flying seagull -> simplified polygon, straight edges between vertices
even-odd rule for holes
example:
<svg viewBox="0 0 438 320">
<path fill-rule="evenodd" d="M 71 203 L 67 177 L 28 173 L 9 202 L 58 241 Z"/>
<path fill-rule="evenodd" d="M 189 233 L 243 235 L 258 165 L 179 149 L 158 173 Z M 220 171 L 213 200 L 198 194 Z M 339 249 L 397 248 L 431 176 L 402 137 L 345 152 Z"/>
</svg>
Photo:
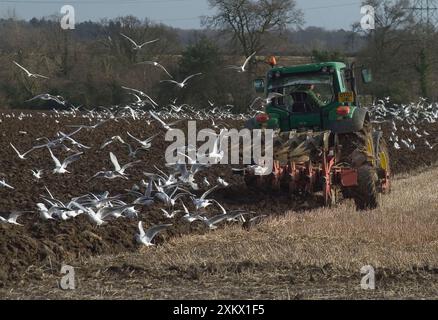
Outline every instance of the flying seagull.
<svg viewBox="0 0 438 320">
<path fill-rule="evenodd" d="M 138 64 L 143 64 L 154 65 L 152 66 L 157 67 L 163 70 L 169 77 L 173 79 L 173 77 L 166 69 L 166 68 L 159 63 L 154 61 L 143 61 L 145 62 L 141 62 Z"/>
<path fill-rule="evenodd" d="M 5 182 L 5 179 L 1 180 L 0 181 L 0 187 L 5 187 L 10 189 L 14 189 L 15 188 L 11 186 Z"/>
<path fill-rule="evenodd" d="M 138 95 L 142 96 L 148 99 L 150 103 L 153 107 L 157 107 L 158 105 L 150 96 L 139 90 L 131 88 L 124 86 L 122 86 L 123 89 L 131 91 L 137 94 Z"/>
<path fill-rule="evenodd" d="M 17 154 L 18 156 L 21 160 L 25 160 L 26 155 L 33 151 L 36 148 L 31 148 L 31 149 L 22 154 L 20 153 L 12 143 L 10 143 L 11 146 Z"/>
<path fill-rule="evenodd" d="M 163 224 L 154 226 L 149 229 L 145 232 L 142 225 L 142 221 L 139 221 L 138 226 L 139 232 L 136 236 L 136 240 L 140 243 L 147 246 L 151 246 L 155 245 L 151 242 L 156 235 L 160 232 L 166 229 L 171 226 L 173 225 L 171 224 Z"/>
<path fill-rule="evenodd" d="M 9 219 L 3 218 L 4 217 L 0 216 L 0 223 L 7 223 L 22 226 L 22 225 L 16 222 L 17 218 L 21 216 L 21 215 L 26 212 L 11 212 L 8 218 Z"/>
<path fill-rule="evenodd" d="M 159 41 L 159 39 L 157 39 L 145 42 L 143 44 L 139 45 L 133 40 L 129 37 L 125 35 L 122 33 L 120 33 L 123 37 L 127 39 L 134 45 L 133 50 L 138 50 L 142 49 L 142 47 L 148 44 L 150 44 Z"/>
<path fill-rule="evenodd" d="M 180 122 L 182 120 L 179 120 L 175 122 L 168 124 L 167 124 L 161 119 L 152 111 L 149 111 L 150 115 L 161 124 L 162 127 L 167 130 L 171 130 L 172 128 L 170 126 L 174 125 Z"/>
<path fill-rule="evenodd" d="M 198 73 L 189 76 L 182 81 L 183 82 L 179 82 L 172 80 L 163 80 L 160 82 L 167 82 L 172 83 L 176 85 L 180 88 L 182 89 L 183 88 L 187 85 L 188 80 L 192 79 L 193 77 L 202 75 L 202 73 Z"/>
<path fill-rule="evenodd" d="M 255 52 L 252 54 L 247 58 L 242 66 L 238 66 L 232 65 L 226 67 L 227 69 L 231 69 L 236 70 L 240 73 L 243 73 L 247 71 L 247 69 L 246 68 L 250 60 L 255 56 L 256 52 Z"/>
<path fill-rule="evenodd" d="M 38 78 L 50 79 L 47 77 L 36 73 L 32 73 L 30 72 L 25 68 L 19 64 L 15 61 L 13 61 L 13 63 L 23 70 L 25 71 L 26 75 L 30 78 L 37 78 L 40 77 Z"/>
<path fill-rule="evenodd" d="M 61 105 L 66 106 L 66 102 L 64 98 L 61 96 L 54 96 L 47 93 L 43 94 L 41 94 L 34 97 L 30 99 L 25 101 L 25 102 L 29 102 L 38 99 L 49 101 L 50 100 L 54 101 L 58 104 Z"/>
<path fill-rule="evenodd" d="M 53 169 L 53 173 L 63 174 L 64 173 L 70 173 L 70 172 L 66 170 L 67 166 L 75 161 L 79 160 L 80 156 L 84 153 L 78 153 L 70 156 L 66 158 L 62 164 L 61 163 L 58 158 L 56 158 L 50 148 L 48 148 L 49 151 L 53 161 L 54 161 L 55 165 L 55 168 Z"/>
</svg>

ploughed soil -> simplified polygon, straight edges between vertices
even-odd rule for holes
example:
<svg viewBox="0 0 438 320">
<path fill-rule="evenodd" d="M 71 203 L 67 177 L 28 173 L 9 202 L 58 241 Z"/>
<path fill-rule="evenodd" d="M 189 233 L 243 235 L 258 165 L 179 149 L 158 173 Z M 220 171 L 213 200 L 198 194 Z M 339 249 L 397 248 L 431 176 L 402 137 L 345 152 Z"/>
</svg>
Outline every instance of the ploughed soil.
<svg viewBox="0 0 438 320">
<path fill-rule="evenodd" d="M 24 278 L 41 279 L 41 268 L 57 270 L 63 262 L 101 255 L 113 255 L 140 250 L 134 239 L 138 220 L 120 219 L 111 221 L 106 225 L 97 228 L 84 215 L 68 221 L 40 221 L 35 204 L 42 201 L 42 196 L 47 196 L 46 186 L 54 197 L 64 202 L 89 192 L 101 193 L 107 191 L 112 195 L 124 193 L 145 178 L 144 172 L 156 172 L 155 166 L 166 171 L 164 158 L 165 150 L 169 143 L 164 140 L 164 130 L 155 123 L 147 124 L 145 120 L 109 121 L 91 131 L 83 130 L 73 137 L 91 149 L 85 150 L 80 160 L 67 167 L 71 174 L 55 175 L 51 172 L 54 165 L 46 148 L 38 149 L 28 155 L 26 160 L 20 160 L 9 144 L 13 143 L 16 148 L 23 152 L 40 143 L 36 139 L 41 137 L 54 138 L 58 130 L 67 133 L 74 131 L 68 125 L 95 124 L 98 120 L 91 122 L 80 117 L 69 117 L 47 113 L 25 112 L 28 116 L 20 117 L 20 111 L 0 113 L 0 179 L 3 179 L 15 189 L 0 188 L 0 214 L 5 217 L 13 210 L 33 211 L 17 219 L 23 226 L 0 224 L 0 286 L 11 286 Z M 231 166 L 214 166 L 199 174 L 200 184 L 206 176 L 213 186 L 220 175 L 231 186 L 219 190 L 210 195 L 221 203 L 227 210 L 240 209 L 247 210 L 253 215 L 281 215 L 288 211 L 307 210 L 322 205 L 318 200 L 291 196 L 284 193 L 257 192 L 247 189 L 241 177 L 232 173 Z M 114 143 L 100 151 L 101 144 L 111 136 L 119 135 L 134 146 L 134 141 L 127 136 L 127 131 L 138 138 L 144 138 L 160 133 L 154 140 L 151 148 L 137 157 L 141 162 L 127 170 L 129 180 L 119 179 L 113 180 L 99 179 L 89 180 L 97 171 L 112 170 L 108 152 L 116 154 L 121 165 L 131 161 L 125 145 Z M 438 146 L 432 150 L 411 132 L 399 133 L 400 137 L 410 137 L 417 145 L 415 152 L 404 148 L 396 151 L 389 142 L 393 174 L 404 173 L 436 162 Z M 173 223 L 172 227 L 155 238 L 158 245 L 170 237 L 207 231 L 202 224 L 189 224 L 178 218 L 168 221 L 158 209 L 164 206 L 159 202 L 151 207 L 137 207 L 141 213 L 139 218 L 146 227 L 161 223 Z M 417 124 L 420 130 L 427 130 L 430 134 L 429 143 L 437 143 L 438 125 Z M 31 169 L 44 169 L 43 179 L 37 180 L 31 174 Z M 58 148 L 53 151 L 61 161 L 70 154 Z M 243 126 L 241 121 L 227 121 L 229 127 L 236 128 Z M 185 204 L 192 210 L 190 198 L 182 198 Z M 209 127 L 209 122 L 199 122 L 199 128 Z M 384 130 L 387 135 L 390 129 L 384 126 Z M 214 214 L 216 208 L 210 208 L 210 213 Z"/>
</svg>

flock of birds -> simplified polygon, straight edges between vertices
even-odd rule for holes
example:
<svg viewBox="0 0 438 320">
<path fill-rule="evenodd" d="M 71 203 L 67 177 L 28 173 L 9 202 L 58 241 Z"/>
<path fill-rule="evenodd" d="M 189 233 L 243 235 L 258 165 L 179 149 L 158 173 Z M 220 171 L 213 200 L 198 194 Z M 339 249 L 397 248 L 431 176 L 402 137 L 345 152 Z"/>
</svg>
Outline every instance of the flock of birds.
<svg viewBox="0 0 438 320">
<path fill-rule="evenodd" d="M 390 124 L 391 128 L 390 136 L 387 138 L 395 149 L 399 150 L 403 148 L 414 152 L 420 144 L 431 150 L 435 148 L 438 144 L 435 137 L 426 130 L 421 130 L 417 127 L 425 123 L 428 126 L 435 125 L 438 121 L 438 104 L 433 104 L 427 103 L 425 99 L 420 98 L 419 102 L 403 105 L 391 104 L 389 97 L 373 105 L 370 109 L 373 121 L 379 128 L 384 123 Z"/>
<path fill-rule="evenodd" d="M 179 216 L 190 223 L 201 221 L 210 229 L 215 229 L 216 225 L 224 221 L 239 221 L 247 224 L 255 222 L 262 217 L 255 217 L 247 220 L 243 217 L 251 213 L 242 211 L 228 211 L 216 200 L 208 196 L 218 189 L 228 187 L 229 183 L 219 176 L 215 185 L 205 177 L 202 181 L 202 188 L 210 188 L 201 195 L 196 195 L 201 187 L 196 177 L 201 172 L 210 167 L 192 160 L 187 163 L 167 164 L 168 174 L 156 167 L 154 172 L 144 172 L 144 178 L 124 193 L 111 196 L 108 191 L 101 194 L 88 193 L 71 199 L 66 203 L 54 197 L 46 186 L 47 194 L 41 197 L 41 202 L 37 203 L 35 211 L 13 212 L 6 218 L 1 217 L 1 222 L 20 226 L 17 220 L 21 215 L 37 212 L 42 221 L 53 220 L 66 221 L 85 214 L 95 226 L 102 226 L 115 219 L 139 219 L 140 208 L 150 207 L 158 203 L 163 203 L 160 209 L 165 219 L 174 220 Z M 113 111 L 107 108 L 80 112 L 74 108 L 60 111 L 56 110 L 52 113 L 39 113 L 43 117 L 52 117 L 58 122 L 64 117 L 76 117 L 91 123 L 68 126 L 71 132 L 66 133 L 59 131 L 54 138 L 41 137 L 36 139 L 36 144 L 26 151 L 20 151 L 15 142 L 10 142 L 9 146 L 15 153 L 18 161 L 28 161 L 36 150 L 47 150 L 47 157 L 53 164 L 51 174 L 57 175 L 70 174 L 69 168 L 71 164 L 81 159 L 84 154 L 94 147 L 104 151 L 110 144 L 120 144 L 126 147 L 128 158 L 133 160 L 126 163 L 121 163 L 114 152 L 108 152 L 112 167 L 94 174 L 88 181 L 99 179 L 113 180 L 118 179 L 130 180 L 129 169 L 141 163 L 137 158 L 141 153 L 147 153 L 160 133 L 144 138 L 139 138 L 127 131 L 128 142 L 119 135 L 108 137 L 100 144 L 96 146 L 84 145 L 77 136 L 81 132 L 90 133 L 111 121 L 127 121 L 142 119 L 147 126 L 156 121 L 163 130 L 169 130 L 173 124 L 166 120 L 178 116 L 172 107 L 158 111 L 145 110 L 134 105 Z M 188 119 L 196 115 L 198 119 L 210 119 L 212 126 L 221 129 L 221 124 L 216 124 L 216 120 L 224 124 L 229 119 L 245 119 L 247 115 L 234 115 L 226 108 L 206 109 L 202 111 L 193 110 L 189 106 L 181 109 L 179 114 Z M 137 242 L 150 246 L 156 234 L 172 225 L 168 224 L 155 225 L 145 231 L 142 222 L 138 221 Z M 48 170 L 33 168 L 31 173 L 35 180 L 44 180 Z M 27 117 L 37 117 L 32 114 L 3 113 L 0 118 L 15 118 L 21 120 Z M 207 218 L 206 207 L 215 207 L 218 214 Z M 15 189 L 3 179 L 0 183 L 0 188 Z M 62 159 L 55 150 L 63 151 L 69 155 Z M 188 210 L 187 201 L 192 203 L 193 210 Z M 216 148 L 210 156 L 217 156 Z M 28 134 L 23 130 L 21 134 Z M 222 157 L 218 156 L 218 163 Z"/>
<path fill-rule="evenodd" d="M 37 203 L 34 211 L 13 211 L 6 217 L 0 217 L 0 223 L 22 226 L 17 220 L 24 214 L 38 213 L 39 219 L 46 221 L 51 220 L 66 221 L 85 215 L 93 225 L 102 226 L 112 220 L 121 219 L 138 219 L 138 233 L 134 236 L 138 243 L 147 246 L 153 245 L 153 239 L 160 232 L 170 227 L 172 223 L 155 225 L 144 231 L 143 222 L 139 219 L 140 207 L 153 207 L 158 201 L 164 205 L 159 209 L 165 218 L 171 221 L 179 216 L 190 223 L 201 221 L 210 229 L 214 229 L 223 221 L 234 222 L 240 221 L 247 226 L 259 220 L 265 216 L 256 216 L 248 220 L 244 218 L 251 212 L 226 210 L 218 201 L 209 196 L 218 189 L 228 187 L 229 183 L 219 176 L 214 187 L 206 176 L 202 181 L 203 187 L 210 188 L 201 195 L 194 194 L 201 188 L 196 181 L 196 176 L 210 165 L 202 165 L 186 156 L 189 160 L 189 164 L 166 164 L 169 173 L 164 172 L 154 165 L 156 172 L 144 172 L 145 178 L 124 193 L 111 196 L 108 191 L 98 194 L 90 192 L 64 202 L 54 197 L 51 191 L 45 186 L 47 194 L 41 196 L 41 202 Z M 231 105 L 220 107 L 208 100 L 208 108 L 201 109 L 185 104 L 177 105 L 177 99 L 170 102 L 167 106 L 161 107 L 148 95 L 140 90 L 127 87 L 121 87 L 135 98 L 135 102 L 123 106 L 99 107 L 90 110 L 72 105 L 61 96 L 54 96 L 48 93 L 40 94 L 26 101 L 31 102 L 37 100 L 52 100 L 64 110 L 53 109 L 53 113 L 39 113 L 43 117 L 53 117 L 58 124 L 62 117 L 75 117 L 87 120 L 90 124 L 68 126 L 70 133 L 59 131 L 54 138 L 41 137 L 36 139 L 36 144 L 22 153 L 13 142 L 8 143 L 19 161 L 27 161 L 35 150 L 47 150 L 48 157 L 53 163 L 52 174 L 59 175 L 72 173 L 68 170 L 71 164 L 80 160 L 92 147 L 81 143 L 77 137 L 79 133 L 85 131 L 90 133 L 110 121 L 124 121 L 129 124 L 130 120 L 144 120 L 145 126 L 155 122 L 164 130 L 169 130 L 180 121 L 186 119 L 209 120 L 213 128 L 220 130 L 225 128 L 227 120 L 244 120 L 251 116 L 250 114 L 233 114 Z M 88 181 L 96 179 L 120 179 L 129 180 L 128 170 L 143 161 L 136 159 L 140 153 L 147 153 L 159 133 L 147 138 L 139 138 L 127 132 L 130 141 L 126 141 L 119 135 L 108 137 L 98 148 L 103 150 L 115 142 L 126 146 L 131 161 L 122 165 L 114 153 L 109 153 L 113 168 L 95 173 Z M 160 82 L 172 84 L 182 89 L 189 85 L 190 79 L 203 75 L 198 73 L 189 76 L 179 83 L 160 63 L 153 61 L 146 61 L 140 63 L 154 66 L 164 71 L 170 79 Z M 49 79 L 49 77 L 31 72 L 14 60 L 16 66 L 23 71 L 27 77 L 37 79 Z M 230 66 L 226 67 L 241 73 L 246 71 L 249 61 L 254 57 L 255 53 L 246 59 L 242 66 Z M 128 36 L 120 34 L 133 44 L 133 50 L 139 50 L 158 39 L 138 44 Z M 215 148 L 210 155 L 219 162 L 223 156 L 218 140 Z M 43 180 L 46 173 L 44 169 L 31 169 L 34 179 Z M 13 113 L 3 113 L 1 117 L 22 119 L 34 115 L 22 113 L 17 116 Z M 58 149 L 70 154 L 62 159 L 53 152 Z M 0 188 L 15 189 L 9 184 L 3 179 L 0 183 Z M 206 208 L 217 207 L 216 214 L 207 216 Z M 186 201 L 190 201 L 194 210 L 189 210 Z M 20 134 L 28 134 L 21 130 Z"/>
<path fill-rule="evenodd" d="M 223 205 L 210 196 L 220 188 L 226 188 L 230 185 L 220 176 L 214 185 L 205 177 L 202 181 L 202 187 L 209 189 L 199 196 L 200 186 L 196 175 L 210 167 L 189 159 L 188 163 L 167 164 L 168 174 L 155 166 L 155 172 L 144 172 L 144 178 L 123 193 L 111 196 L 108 191 L 98 194 L 89 192 L 64 202 L 56 198 L 46 186 L 46 195 L 41 196 L 41 202 L 37 203 L 34 211 L 11 212 L 8 217 L 0 217 L 0 223 L 10 224 L 20 226 L 18 220 L 23 214 L 38 213 L 40 219 L 44 221 L 52 220 L 65 221 L 85 215 L 95 226 L 102 226 L 113 220 L 122 219 L 138 219 L 138 231 L 134 237 L 141 245 L 152 246 L 155 235 L 172 226 L 178 216 L 190 223 L 201 221 L 210 229 L 215 229 L 219 223 L 226 221 L 243 223 L 247 225 L 257 222 L 264 217 L 260 215 L 247 219 L 253 213 L 240 210 L 226 210 Z M 71 173 L 68 169 L 71 164 L 80 160 L 93 147 L 82 144 L 76 136 L 82 132 L 90 133 L 110 121 L 123 121 L 129 124 L 131 120 L 142 120 L 145 126 L 155 123 L 165 131 L 169 130 L 180 121 L 188 119 L 210 121 L 211 127 L 217 130 L 226 129 L 228 120 L 246 120 L 261 111 L 250 108 L 248 113 L 233 114 L 233 105 L 217 106 L 209 100 L 207 108 L 199 108 L 185 104 L 177 104 L 177 98 L 165 106 L 159 106 L 150 96 L 138 89 L 123 87 L 127 93 L 135 97 L 135 101 L 126 105 L 88 109 L 71 105 L 65 98 L 46 93 L 38 95 L 26 101 L 43 100 L 51 100 L 64 107 L 63 110 L 55 110 L 51 113 L 40 112 L 41 117 L 53 117 L 58 124 L 62 117 L 71 117 L 80 119 L 89 123 L 68 126 L 69 133 L 59 131 L 54 138 L 41 137 L 37 139 L 35 145 L 23 152 L 17 148 L 17 140 L 9 143 L 17 157 L 17 161 L 28 161 L 30 155 L 36 150 L 47 150 L 47 156 L 53 163 L 52 174 L 61 175 Z M 423 138 L 424 144 L 433 149 L 437 144 L 428 140 L 429 133 L 416 127 L 420 120 L 431 124 L 438 122 L 438 104 L 427 104 L 423 99 L 420 103 L 400 106 L 392 105 L 386 99 L 377 103 L 370 108 L 374 123 L 381 124 L 385 122 L 391 123 L 393 130 L 389 138 L 395 148 L 399 150 L 402 146 L 415 151 L 415 145 L 412 140 L 399 138 L 398 131 L 410 131 L 419 138 Z M 109 153 L 113 168 L 95 173 L 89 180 L 100 179 L 119 179 L 130 180 L 128 172 L 134 166 L 139 165 L 143 160 L 136 160 L 140 153 L 148 153 L 159 133 L 149 137 L 137 137 L 127 131 L 128 142 L 119 135 L 109 137 L 97 147 L 102 150 L 115 143 L 125 146 L 129 157 L 132 161 L 122 164 L 113 152 Z M 162 204 L 160 211 L 170 223 L 155 225 L 145 231 L 142 222 L 139 218 L 140 208 L 154 206 L 157 202 Z M 199 73 L 191 75 L 180 82 L 176 81 L 163 65 L 153 61 L 143 62 L 163 70 L 170 79 L 160 81 L 172 84 L 182 89 L 189 85 L 191 79 L 203 75 Z M 32 72 L 16 62 L 12 62 L 29 77 L 37 79 L 49 79 L 45 76 Z M 255 55 L 255 52 L 247 58 L 242 66 L 230 66 L 226 67 L 241 73 L 247 71 L 248 64 Z M 17 114 L 8 112 L 0 115 L 0 127 L 2 119 L 33 117 L 33 114 Z M 158 39 L 138 44 L 126 35 L 120 34 L 133 44 L 133 50 L 139 50 Z M 30 170 L 36 180 L 43 180 L 46 172 L 40 168 Z M 219 141 L 210 155 L 219 161 L 222 155 Z M 3 177 L 0 181 L 0 188 L 15 189 Z M 54 150 L 61 150 L 70 155 L 62 159 L 55 155 Z M 214 209 L 215 215 L 207 214 L 206 208 Z M 266 103 L 274 97 L 268 97 Z"/>
</svg>

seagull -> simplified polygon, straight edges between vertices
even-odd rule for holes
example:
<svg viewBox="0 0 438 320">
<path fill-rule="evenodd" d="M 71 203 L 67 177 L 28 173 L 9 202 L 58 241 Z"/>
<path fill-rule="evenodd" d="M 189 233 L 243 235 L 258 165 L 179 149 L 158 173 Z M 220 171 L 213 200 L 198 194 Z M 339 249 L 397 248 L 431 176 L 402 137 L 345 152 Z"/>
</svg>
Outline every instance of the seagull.
<svg viewBox="0 0 438 320">
<path fill-rule="evenodd" d="M 138 63 L 141 64 L 145 64 L 152 65 L 161 69 L 171 78 L 173 79 L 173 77 L 166 69 L 166 68 L 157 62 L 151 61 L 145 61 L 143 62 Z"/>
<path fill-rule="evenodd" d="M 26 155 L 33 151 L 36 148 L 32 148 L 26 152 L 22 154 L 20 153 L 12 143 L 10 143 L 11 146 L 17 154 L 20 159 L 22 160 L 26 160 Z"/>
<path fill-rule="evenodd" d="M 239 213 L 231 215 L 227 214 L 220 214 L 211 218 L 208 219 L 204 217 L 202 220 L 209 228 L 209 229 L 213 230 L 217 228 L 216 225 L 217 224 L 225 220 L 229 220 L 228 219 L 232 220 L 242 215 L 242 213 Z"/>
<path fill-rule="evenodd" d="M 150 104 L 154 107 L 157 107 L 158 105 L 150 96 L 143 92 L 139 90 L 131 88 L 124 86 L 122 86 L 122 89 L 128 90 L 133 92 L 148 99 Z"/>
<path fill-rule="evenodd" d="M 137 242 L 146 246 L 151 246 L 155 245 L 151 242 L 158 233 L 172 226 L 172 224 L 164 224 L 156 225 L 152 227 L 145 232 L 142 225 L 142 221 L 139 221 L 138 226 L 139 232 L 140 233 L 136 234 L 136 238 Z"/>
<path fill-rule="evenodd" d="M 11 186 L 5 182 L 5 179 L 1 180 L 0 181 L 0 187 L 5 187 L 10 189 L 14 189 L 15 188 Z"/>
<path fill-rule="evenodd" d="M 109 212 L 102 213 L 101 209 L 96 212 L 91 208 L 86 208 L 80 204 L 76 202 L 72 201 L 72 206 L 74 206 L 81 210 L 89 217 L 90 221 L 97 225 L 98 226 L 108 223 L 104 220 L 111 214 L 110 210 Z"/>
<path fill-rule="evenodd" d="M 178 213 L 183 213 L 186 211 L 180 210 L 175 210 L 170 213 L 166 210 L 161 208 L 160 210 L 162 211 L 165 217 L 165 218 L 169 219 L 173 219 Z"/>
<path fill-rule="evenodd" d="M 127 131 L 127 135 L 139 143 L 143 149 L 149 149 L 152 145 L 151 143 L 152 141 L 158 134 L 153 135 L 152 137 L 148 138 L 145 140 L 141 140 L 135 137 L 128 132 Z"/>
<path fill-rule="evenodd" d="M 260 97 L 256 97 L 249 107 L 249 110 L 253 111 L 257 111 L 253 109 L 254 105 L 259 101 L 261 101 L 263 107 L 264 106 L 265 106 L 272 103 L 273 100 L 279 98 L 284 97 L 284 94 L 281 94 L 276 92 L 273 92 L 269 93 L 268 97 L 264 99 Z"/>
<path fill-rule="evenodd" d="M 429 141 L 425 140 L 425 143 L 429 148 L 430 149 L 432 150 L 437 144 L 431 145 Z"/>
<path fill-rule="evenodd" d="M 40 77 L 38 78 L 50 79 L 47 77 L 36 73 L 32 73 L 30 72 L 25 68 L 19 64 L 15 61 L 12 62 L 27 73 L 25 74 L 30 78 L 37 78 Z"/>
<path fill-rule="evenodd" d="M 43 170 L 32 170 L 31 168 L 30 172 L 31 171 L 33 176 L 37 179 L 41 179 L 42 178 Z"/>
<path fill-rule="evenodd" d="M 37 203 L 38 210 L 40 218 L 43 220 L 56 220 L 53 218 L 53 214 L 54 214 L 56 210 L 57 209 L 53 207 L 49 210 L 43 203 Z"/>
<path fill-rule="evenodd" d="M 148 44 L 150 44 L 159 41 L 159 39 L 155 39 L 150 41 L 148 41 L 140 45 L 139 45 L 133 40 L 129 37 L 125 35 L 122 33 L 120 33 L 121 35 L 127 39 L 134 45 L 133 50 L 138 50 L 142 49 L 142 47 Z"/>
<path fill-rule="evenodd" d="M 149 111 L 149 114 L 156 120 L 160 123 L 163 128 L 167 130 L 171 130 L 172 128 L 170 126 L 174 125 L 182 121 L 180 120 L 179 120 L 169 124 L 167 124 L 161 119 L 152 111 Z"/>
<path fill-rule="evenodd" d="M 217 181 L 219 184 L 220 185 L 223 187 L 228 187 L 229 185 L 230 184 L 223 179 L 224 178 L 219 177 L 218 176 Z"/>
<path fill-rule="evenodd" d="M 226 67 L 227 69 L 231 69 L 236 70 L 240 73 L 243 73 L 247 71 L 247 69 L 246 68 L 250 60 L 255 56 L 256 52 L 255 52 L 248 57 L 247 57 L 243 65 L 241 66 L 237 66 L 231 65 Z"/>
<path fill-rule="evenodd" d="M 180 88 L 182 89 L 183 88 L 187 85 L 187 81 L 196 76 L 199 76 L 203 74 L 201 73 L 197 73 L 192 75 L 191 75 L 186 78 L 181 82 L 179 82 L 172 80 L 162 80 L 161 83 L 163 82 L 167 82 L 172 83 L 176 85 Z"/>
<path fill-rule="evenodd" d="M 104 142 L 101 146 L 100 148 L 101 150 L 105 148 L 107 146 L 113 143 L 114 142 L 118 141 L 123 144 L 125 143 L 123 139 L 119 136 L 114 136 Z"/>
<path fill-rule="evenodd" d="M 6 219 L 1 216 L 0 217 L 0 223 L 7 223 L 16 225 L 21 226 L 23 225 L 16 222 L 17 218 L 24 214 L 26 212 L 11 212 L 8 218 L 9 219 Z"/>
<path fill-rule="evenodd" d="M 93 125 L 68 125 L 68 127 L 81 129 L 92 130 L 93 130 L 100 126 L 108 121 L 109 120 L 103 120 Z"/>
<path fill-rule="evenodd" d="M 123 176 L 125 175 L 124 173 L 126 169 L 130 168 L 131 167 L 135 164 L 140 162 L 141 161 L 136 161 L 125 164 L 123 167 L 121 167 L 116 156 L 111 152 L 110 153 L 110 159 L 114 167 L 115 171 L 116 172 Z"/>
<path fill-rule="evenodd" d="M 219 186 L 217 185 L 204 192 L 200 198 L 196 198 L 192 196 L 191 197 L 193 203 L 196 207 L 197 212 L 200 208 L 205 208 L 212 204 L 212 201 L 205 198 L 209 195 L 209 194 L 216 190 Z"/>
<path fill-rule="evenodd" d="M 84 153 L 78 153 L 73 155 L 66 158 L 62 164 L 61 163 L 58 158 L 56 158 L 50 148 L 48 148 L 49 151 L 53 161 L 54 161 L 55 165 L 55 167 L 53 171 L 53 173 L 63 174 L 64 173 L 71 173 L 65 169 L 67 166 L 75 161 L 79 160 L 80 156 Z"/>
<path fill-rule="evenodd" d="M 34 97 L 30 99 L 25 101 L 25 102 L 29 102 L 38 99 L 49 101 L 50 100 L 55 101 L 57 104 L 65 106 L 66 104 L 66 103 L 65 99 L 61 96 L 54 96 L 47 93 L 43 94 L 41 94 Z"/>
</svg>

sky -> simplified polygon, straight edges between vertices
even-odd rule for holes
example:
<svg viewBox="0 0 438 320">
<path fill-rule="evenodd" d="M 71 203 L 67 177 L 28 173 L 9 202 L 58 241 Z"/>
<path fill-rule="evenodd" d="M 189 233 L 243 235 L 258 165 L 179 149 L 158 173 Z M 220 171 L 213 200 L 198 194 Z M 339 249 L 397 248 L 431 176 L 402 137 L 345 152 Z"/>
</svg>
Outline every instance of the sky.
<svg viewBox="0 0 438 320">
<path fill-rule="evenodd" d="M 62 5 L 72 5 L 75 9 L 76 21 L 97 21 L 103 18 L 113 18 L 119 16 L 131 14 L 141 18 L 147 17 L 153 21 L 160 22 L 176 27 L 186 29 L 195 29 L 200 28 L 200 16 L 212 14 L 213 12 L 208 5 L 207 0 L 10 0 L 0 0 L 0 18 L 6 18 L 14 9 L 17 16 L 24 19 L 39 18 L 60 12 Z M 305 27 L 310 26 L 323 27 L 327 29 L 349 29 L 352 24 L 360 21 L 360 1 L 348 0 L 296 0 L 299 8 L 303 10 L 306 22 Z"/>
</svg>

